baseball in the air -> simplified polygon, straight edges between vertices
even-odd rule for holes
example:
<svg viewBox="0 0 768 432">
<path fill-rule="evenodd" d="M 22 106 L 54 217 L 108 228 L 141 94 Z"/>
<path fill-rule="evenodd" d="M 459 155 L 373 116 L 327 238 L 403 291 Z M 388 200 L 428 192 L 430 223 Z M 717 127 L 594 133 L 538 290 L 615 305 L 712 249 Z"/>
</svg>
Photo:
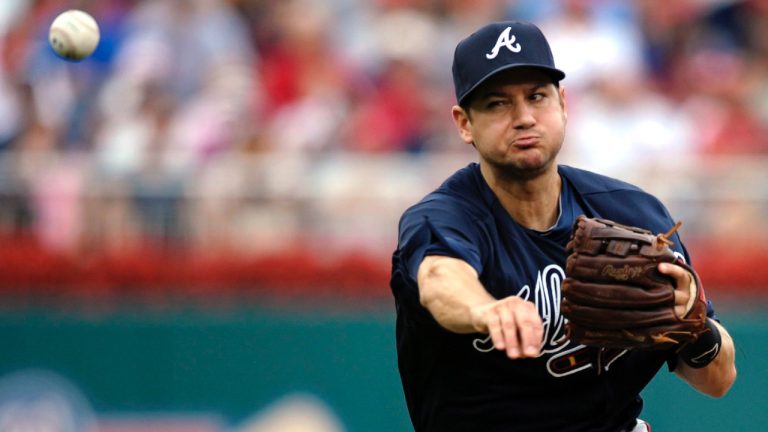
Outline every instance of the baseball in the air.
<svg viewBox="0 0 768 432">
<path fill-rule="evenodd" d="M 68 10 L 58 15 L 53 21 L 49 30 L 49 43 L 59 56 L 65 59 L 73 61 L 79 61 L 84 59 L 91 55 L 97 47 L 100 37 L 100 33 L 98 25 L 95 19 L 89 14 L 81 10 L 76 10 Z"/>
</svg>

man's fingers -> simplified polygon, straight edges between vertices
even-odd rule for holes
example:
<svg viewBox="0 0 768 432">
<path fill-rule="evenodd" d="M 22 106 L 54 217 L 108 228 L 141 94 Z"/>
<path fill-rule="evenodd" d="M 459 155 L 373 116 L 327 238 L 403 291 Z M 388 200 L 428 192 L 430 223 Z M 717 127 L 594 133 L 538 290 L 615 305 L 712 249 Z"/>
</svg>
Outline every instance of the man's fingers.
<svg viewBox="0 0 768 432">
<path fill-rule="evenodd" d="M 675 305 L 674 309 L 677 316 L 681 318 L 687 315 L 695 300 L 696 292 L 696 288 L 695 281 L 688 270 L 676 265 L 667 263 L 661 263 L 658 267 L 659 271 L 674 278 L 676 282 L 676 288 L 674 292 Z"/>
<path fill-rule="evenodd" d="M 511 309 L 511 303 L 504 303 L 500 305 L 499 310 L 498 310 L 503 332 L 504 333 L 505 345 L 508 357 L 513 358 L 518 358 L 520 355 L 520 344 L 518 339 L 517 328 L 515 320 L 515 311 Z"/>
<path fill-rule="evenodd" d="M 526 304 L 520 308 L 520 313 L 516 314 L 518 332 L 523 351 L 524 357 L 533 357 L 538 356 L 543 336 L 543 329 L 540 318 L 534 305 L 529 302 L 525 302 Z"/>
<path fill-rule="evenodd" d="M 512 297 L 492 304 L 482 314 L 482 327 L 486 328 L 495 349 L 506 351 L 507 356 L 512 359 L 538 356 L 543 336 L 543 325 L 534 304 L 516 297 Z"/>
<path fill-rule="evenodd" d="M 674 309 L 676 316 L 680 318 L 684 317 L 686 313 L 686 307 L 689 296 L 687 293 L 680 290 L 675 290 L 674 293 L 675 304 Z"/>
<path fill-rule="evenodd" d="M 543 329 L 540 317 L 534 304 L 530 302 L 517 298 L 513 298 L 504 304 L 502 315 L 503 330 L 505 334 L 507 356 L 513 359 L 538 356 L 543 336 Z"/>
<path fill-rule="evenodd" d="M 504 350 L 506 347 L 505 337 L 502 328 L 502 324 L 499 315 L 492 310 L 486 314 L 487 325 L 489 333 L 493 342 L 494 348 L 500 350 Z"/>
<path fill-rule="evenodd" d="M 537 322 L 528 321 L 523 323 L 519 326 L 522 346 L 525 357 L 534 357 L 538 356 L 543 336 L 543 327 Z"/>
<path fill-rule="evenodd" d="M 681 267 L 675 264 L 669 263 L 659 263 L 657 268 L 660 272 L 673 278 L 676 280 L 681 280 L 686 278 L 688 271 Z"/>
</svg>

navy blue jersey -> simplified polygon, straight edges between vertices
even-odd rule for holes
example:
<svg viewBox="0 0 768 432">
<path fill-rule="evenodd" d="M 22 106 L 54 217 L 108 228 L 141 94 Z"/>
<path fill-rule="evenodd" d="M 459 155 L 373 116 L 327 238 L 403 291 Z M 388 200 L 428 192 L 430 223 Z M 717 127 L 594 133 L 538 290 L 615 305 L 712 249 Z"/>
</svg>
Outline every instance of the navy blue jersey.
<svg viewBox="0 0 768 432">
<path fill-rule="evenodd" d="M 631 351 L 590 348 L 566 341 L 557 343 L 564 333 L 564 319 L 560 313 L 560 287 L 565 275 L 566 245 L 575 218 L 581 214 L 609 219 L 658 232 L 667 232 L 674 224 L 666 209 L 657 199 L 634 186 L 611 178 L 565 166 L 558 167 L 562 182 L 560 215 L 556 224 L 546 232 L 530 230 L 517 224 L 499 202 L 481 175 L 479 165 L 471 164 L 450 177 L 436 190 L 405 212 L 400 221 L 398 246 L 393 256 L 391 286 L 396 301 L 397 317 L 396 335 L 399 367 L 408 408 L 416 431 L 616 431 L 633 425 L 642 407 L 640 392 L 667 360 L 674 363 L 674 356 L 665 351 Z M 457 334 L 442 328 L 420 304 L 416 276 L 419 265 L 426 255 L 442 255 L 463 259 L 476 270 L 484 287 L 497 299 L 515 295 L 535 303 L 543 321 L 544 337 L 541 355 L 534 359 L 510 360 L 503 351 L 495 350 L 487 334 Z M 672 238 L 677 252 L 690 262 L 676 233 Z"/>
</svg>

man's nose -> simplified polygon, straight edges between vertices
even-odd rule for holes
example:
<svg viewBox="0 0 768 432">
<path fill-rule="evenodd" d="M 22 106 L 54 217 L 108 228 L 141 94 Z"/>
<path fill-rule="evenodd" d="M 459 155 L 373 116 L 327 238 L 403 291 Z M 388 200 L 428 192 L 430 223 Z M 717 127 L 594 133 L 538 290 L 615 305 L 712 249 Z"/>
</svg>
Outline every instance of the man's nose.
<svg viewBox="0 0 768 432">
<path fill-rule="evenodd" d="M 531 127 L 536 124 L 536 119 L 532 107 L 525 103 L 517 103 L 513 108 L 510 115 L 512 116 L 514 127 L 517 129 L 526 129 Z"/>
</svg>

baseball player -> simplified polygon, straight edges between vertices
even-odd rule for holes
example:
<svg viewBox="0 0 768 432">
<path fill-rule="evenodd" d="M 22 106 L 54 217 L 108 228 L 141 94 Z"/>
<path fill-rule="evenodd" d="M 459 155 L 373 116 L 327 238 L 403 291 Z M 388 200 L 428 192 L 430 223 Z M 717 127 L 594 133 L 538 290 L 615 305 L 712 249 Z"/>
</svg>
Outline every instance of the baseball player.
<svg viewBox="0 0 768 432">
<path fill-rule="evenodd" d="M 736 378 L 734 345 L 727 331 L 717 321 L 710 301 L 705 307 L 707 334 L 683 350 L 639 350 L 585 346 L 565 337 L 566 320 L 560 312 L 561 284 L 565 278 L 566 246 L 578 215 L 606 219 L 660 233 L 676 225 L 661 201 L 632 185 L 590 172 L 557 164 L 556 159 L 564 140 L 567 115 L 566 91 L 559 83 L 566 75 L 555 67 L 548 41 L 538 28 L 530 23 L 498 22 L 483 27 L 456 45 L 452 70 L 457 101 L 451 112 L 462 141 L 474 147 L 480 159 L 453 174 L 438 188 L 406 211 L 400 220 L 398 245 L 392 260 L 391 286 L 396 302 L 396 332 L 399 369 L 409 411 L 415 431 L 647 431 L 651 427 L 638 418 L 642 408 L 640 393 L 664 364 L 698 391 L 716 397 L 724 396 Z M 682 265 L 660 263 L 657 270 L 674 280 L 674 313 L 681 317 L 687 314 L 697 279 Z M 670 235 L 675 254 L 689 263 L 689 257 L 677 234 Z"/>
</svg>

